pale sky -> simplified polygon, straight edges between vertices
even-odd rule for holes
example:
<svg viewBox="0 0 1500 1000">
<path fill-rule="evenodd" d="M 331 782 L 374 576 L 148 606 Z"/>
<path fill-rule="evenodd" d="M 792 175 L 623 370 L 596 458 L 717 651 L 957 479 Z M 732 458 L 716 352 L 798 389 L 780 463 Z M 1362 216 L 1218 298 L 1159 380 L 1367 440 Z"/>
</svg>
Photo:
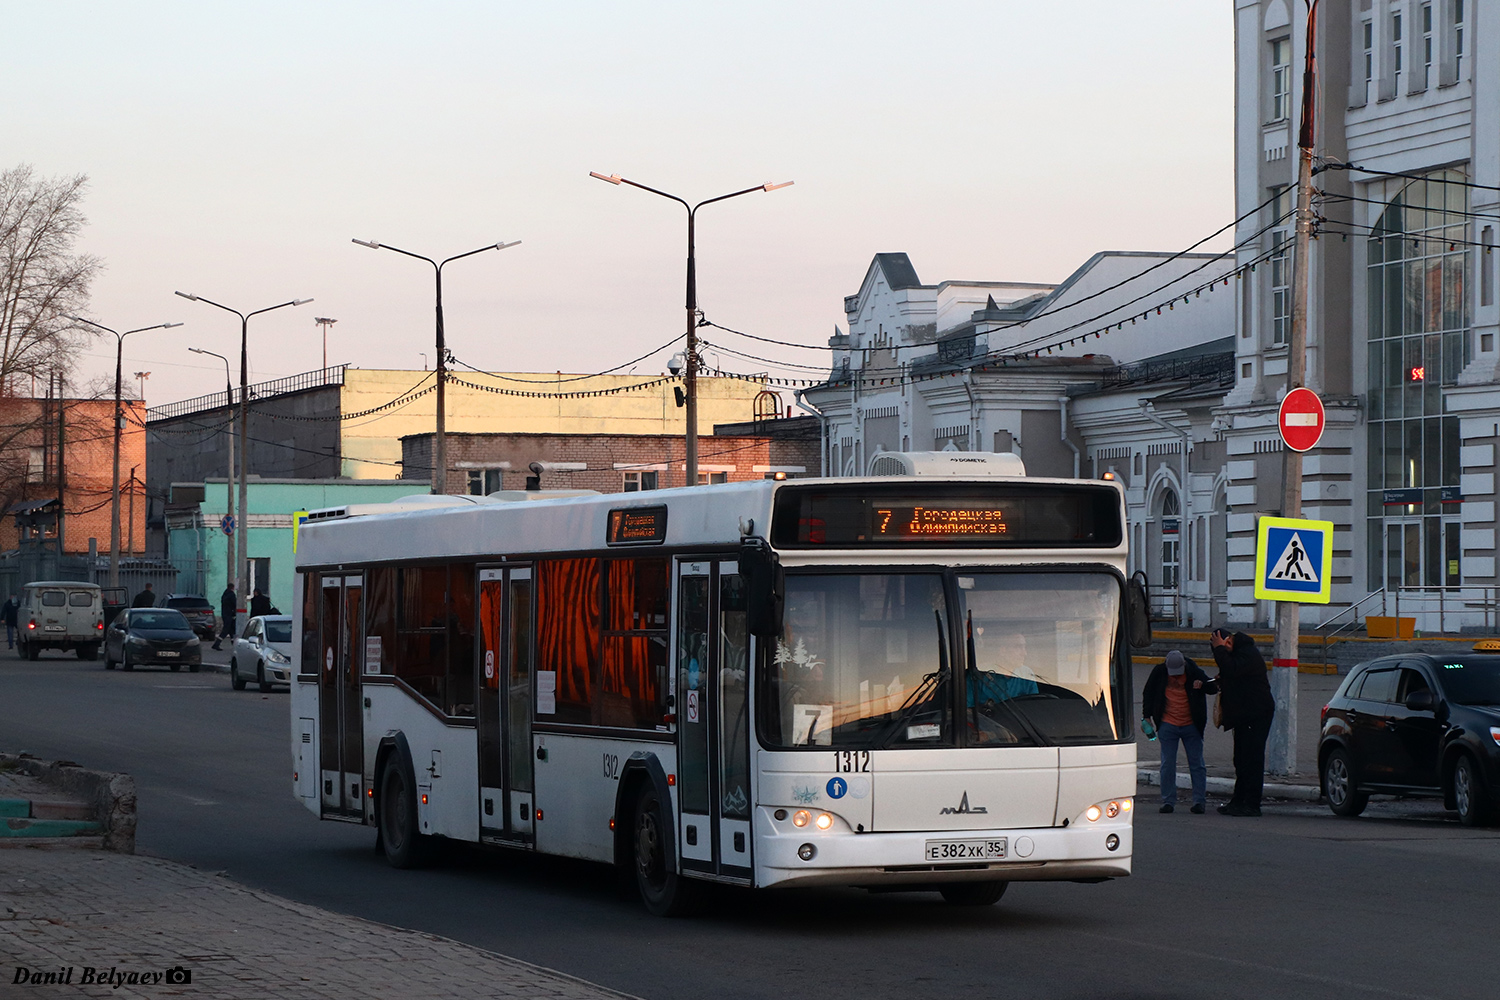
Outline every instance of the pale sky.
<svg viewBox="0 0 1500 1000">
<path fill-rule="evenodd" d="M 461 360 L 488 370 L 597 372 L 663 343 L 682 330 L 686 214 L 674 202 L 589 178 L 589 170 L 619 174 L 695 201 L 764 182 L 794 180 L 796 186 L 704 208 L 698 221 L 699 305 L 714 322 L 765 336 L 823 346 L 875 252 L 907 251 L 924 283 L 952 279 L 1059 282 L 1097 250 L 1179 250 L 1232 219 L 1232 4 L 1208 0 L 861 3 L 85 3 L 0 1 L 6 44 L 0 72 L 0 167 L 30 162 L 41 174 L 88 174 L 86 249 L 108 264 L 94 288 L 91 318 L 119 329 L 175 320 L 188 325 L 127 340 L 125 371 L 151 370 L 145 396 L 152 405 L 220 389 L 223 364 L 187 352 L 190 345 L 237 356 L 238 320 L 171 292 L 192 291 L 247 311 L 302 296 L 316 301 L 251 321 L 252 380 L 319 368 L 318 316 L 335 317 L 329 362 L 418 369 L 433 354 L 432 278 L 427 264 L 349 243 L 359 236 L 440 258 L 506 239 L 523 245 L 451 264 L 444 272 L 448 345 Z M 784 360 L 827 362 L 828 354 L 767 347 L 718 335 L 728 344 Z M 113 344 L 91 348 L 78 381 L 113 370 Z M 639 373 L 663 371 L 666 352 L 640 364 Z M 724 368 L 762 368 L 723 357 Z"/>
</svg>

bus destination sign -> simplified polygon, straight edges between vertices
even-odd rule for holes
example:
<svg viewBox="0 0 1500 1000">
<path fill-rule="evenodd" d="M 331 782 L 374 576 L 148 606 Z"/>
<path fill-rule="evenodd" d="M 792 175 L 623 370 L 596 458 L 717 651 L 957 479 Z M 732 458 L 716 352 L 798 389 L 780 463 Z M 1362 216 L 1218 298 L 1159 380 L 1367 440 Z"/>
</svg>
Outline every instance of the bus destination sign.
<svg viewBox="0 0 1500 1000">
<path fill-rule="evenodd" d="M 606 541 L 609 546 L 623 546 L 661 544 L 665 542 L 667 523 L 667 506 L 637 507 L 609 510 Z"/>
<path fill-rule="evenodd" d="M 915 483 L 908 481 L 851 485 L 789 486 L 777 491 L 772 520 L 771 542 L 779 548 L 898 547 L 1076 547 L 1112 548 L 1121 544 L 1124 538 L 1119 493 L 1112 484 L 1006 483 L 992 485 L 954 482 Z"/>
<path fill-rule="evenodd" d="M 993 539 L 1007 534 L 1008 528 L 1005 510 L 999 507 L 984 508 L 924 505 L 902 506 L 891 505 L 872 507 L 871 538 L 900 538 Z"/>
</svg>

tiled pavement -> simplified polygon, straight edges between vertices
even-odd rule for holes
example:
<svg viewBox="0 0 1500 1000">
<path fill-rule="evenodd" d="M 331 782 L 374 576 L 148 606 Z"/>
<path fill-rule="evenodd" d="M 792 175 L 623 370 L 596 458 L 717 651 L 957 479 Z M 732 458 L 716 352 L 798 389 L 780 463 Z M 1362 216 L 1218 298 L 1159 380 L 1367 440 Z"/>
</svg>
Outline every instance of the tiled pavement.
<svg viewBox="0 0 1500 1000">
<path fill-rule="evenodd" d="M 163 860 L 98 850 L 0 849 L 0 999 L 71 995 L 130 998 L 275 998 L 279 1000 L 366 998 L 470 1000 L 513 997 L 600 1000 L 627 996 L 566 975 L 446 939 L 331 913 L 247 888 L 224 878 Z M 66 985 L 21 984 L 35 974 L 72 977 Z M 165 982 L 166 971 L 179 967 L 192 975 L 189 984 Z M 85 980 L 112 976 L 103 983 L 85 984 Z"/>
</svg>

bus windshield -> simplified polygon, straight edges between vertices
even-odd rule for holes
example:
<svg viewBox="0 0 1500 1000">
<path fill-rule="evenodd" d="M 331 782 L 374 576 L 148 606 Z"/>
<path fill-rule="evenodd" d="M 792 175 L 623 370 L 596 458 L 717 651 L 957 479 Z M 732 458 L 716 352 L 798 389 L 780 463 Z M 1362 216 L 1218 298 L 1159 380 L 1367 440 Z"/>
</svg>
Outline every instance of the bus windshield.
<svg viewBox="0 0 1500 1000">
<path fill-rule="evenodd" d="M 960 573 L 957 579 L 963 635 L 965 639 L 966 690 L 965 707 L 973 744 L 1039 743 L 1057 745 L 1110 741 L 1116 738 L 1111 701 L 1110 668 L 1119 621 L 1120 587 L 1115 578 L 1103 573 Z"/>
<path fill-rule="evenodd" d="M 785 747 L 909 748 L 938 746 L 1063 745 L 1116 740 L 1110 693 L 1111 665 L 1119 622 L 1120 584 L 1106 573 L 958 572 L 954 590 L 947 589 L 943 572 L 933 572 L 787 573 L 782 631 L 769 658 L 762 704 L 763 734 L 770 744 Z M 960 704 L 964 717 L 955 725 L 954 708 Z M 949 607 L 948 592 L 957 593 L 957 607 Z"/>
<path fill-rule="evenodd" d="M 951 745 L 951 674 L 948 661 L 948 612 L 941 573 L 788 574 L 782 632 L 772 653 L 768 738 L 782 746 L 852 746 Z"/>
</svg>

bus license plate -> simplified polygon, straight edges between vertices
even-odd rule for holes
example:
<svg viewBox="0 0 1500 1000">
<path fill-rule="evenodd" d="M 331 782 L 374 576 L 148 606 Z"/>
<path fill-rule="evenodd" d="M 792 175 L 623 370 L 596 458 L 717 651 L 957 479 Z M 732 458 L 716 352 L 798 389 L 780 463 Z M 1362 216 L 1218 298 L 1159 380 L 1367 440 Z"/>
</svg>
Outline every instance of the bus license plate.
<svg viewBox="0 0 1500 1000">
<path fill-rule="evenodd" d="M 178 651 L 163 650 L 158 652 L 158 656 L 165 658 L 175 658 L 180 655 Z"/>
<path fill-rule="evenodd" d="M 927 840 L 925 844 L 925 860 L 932 862 L 965 862 L 1003 860 L 1007 854 L 1007 838 L 975 840 Z"/>
</svg>

